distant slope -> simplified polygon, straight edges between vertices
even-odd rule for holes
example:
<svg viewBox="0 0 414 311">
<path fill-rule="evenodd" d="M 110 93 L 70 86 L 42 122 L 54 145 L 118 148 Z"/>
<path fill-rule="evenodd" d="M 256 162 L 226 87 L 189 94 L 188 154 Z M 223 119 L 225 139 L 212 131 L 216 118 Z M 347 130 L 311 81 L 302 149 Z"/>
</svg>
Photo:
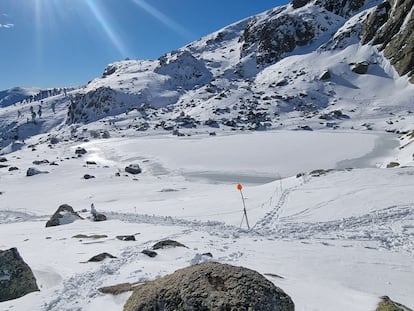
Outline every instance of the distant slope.
<svg viewBox="0 0 414 311">
<path fill-rule="evenodd" d="M 6 107 L 10 105 L 12 105 L 29 97 L 29 96 L 37 94 L 40 90 L 39 88 L 26 88 L 16 87 L 14 88 L 1 91 L 0 92 L 0 107 Z"/>
</svg>

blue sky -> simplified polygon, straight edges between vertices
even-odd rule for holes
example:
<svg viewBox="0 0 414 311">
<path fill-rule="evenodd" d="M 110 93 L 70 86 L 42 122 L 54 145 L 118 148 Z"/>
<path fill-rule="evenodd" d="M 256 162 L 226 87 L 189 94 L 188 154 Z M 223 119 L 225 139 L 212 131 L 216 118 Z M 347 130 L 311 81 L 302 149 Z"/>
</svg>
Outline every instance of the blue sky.
<svg viewBox="0 0 414 311">
<path fill-rule="evenodd" d="M 203 36 L 241 19 L 288 2 L 285 0 L 211 0 L 207 1 L 195 0 L 0 0 L 0 90 L 16 86 L 60 87 L 85 84 L 89 80 L 101 75 L 107 64 L 127 57 L 133 59 L 155 59 L 167 52 L 181 47 Z"/>
</svg>

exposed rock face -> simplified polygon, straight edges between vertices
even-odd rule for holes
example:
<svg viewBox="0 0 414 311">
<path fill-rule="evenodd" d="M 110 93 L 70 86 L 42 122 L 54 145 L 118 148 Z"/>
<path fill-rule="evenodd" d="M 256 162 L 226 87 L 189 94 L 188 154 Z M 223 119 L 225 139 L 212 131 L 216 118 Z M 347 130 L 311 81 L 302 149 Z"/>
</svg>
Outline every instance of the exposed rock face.
<svg viewBox="0 0 414 311">
<path fill-rule="evenodd" d="M 119 104 L 125 99 L 129 97 L 124 94 L 116 91 L 108 87 L 100 87 L 85 94 L 79 94 L 72 100 L 68 110 L 68 115 L 67 122 L 68 124 L 84 122 L 85 123 L 91 122 L 109 114 L 115 114 L 123 112 Z"/>
<path fill-rule="evenodd" d="M 35 278 L 29 266 L 24 261 L 18 252 L 16 248 L 12 248 L 4 251 L 0 251 L 0 302 L 19 298 L 27 294 L 35 291 L 39 291 Z"/>
<path fill-rule="evenodd" d="M 133 311 L 174 310 L 178 311 L 191 310 L 207 311 L 211 310 L 288 311 L 294 311 L 294 303 L 288 295 L 274 285 L 260 274 L 250 269 L 223 264 L 210 262 L 178 270 L 172 274 L 155 281 L 149 282 L 136 288 L 124 307 L 124 311 Z"/>
<path fill-rule="evenodd" d="M 79 216 L 79 214 L 75 212 L 71 206 L 66 204 L 62 204 L 64 205 L 59 206 L 58 210 L 54 213 L 50 220 L 46 223 L 46 227 L 57 226 L 71 223 L 75 221 L 83 218 Z"/>
<path fill-rule="evenodd" d="M 388 0 L 376 7 L 368 17 L 364 23 L 361 35 L 361 42 L 365 44 L 369 43 L 374 45 L 378 45 L 379 49 L 384 52 L 384 56 L 389 59 L 392 64 L 400 75 L 408 74 L 411 78 L 411 82 L 414 83 L 414 14 L 412 14 L 414 0 Z"/>
<path fill-rule="evenodd" d="M 300 16 L 292 15 L 282 15 L 278 18 L 263 22 L 252 21 L 245 29 L 242 37 L 243 43 L 241 56 L 244 57 L 254 52 L 257 64 L 269 64 L 278 61 L 284 53 L 291 52 L 298 46 L 302 46 L 310 43 L 315 38 L 315 30 L 312 21 L 304 19 Z M 292 27 L 286 27 L 286 25 L 292 25 Z"/>
<path fill-rule="evenodd" d="M 324 8 L 329 11 L 334 13 L 345 17 L 351 15 L 357 11 L 362 8 L 366 1 L 356 0 L 341 0 L 343 1 L 335 0 L 316 0 L 314 3 Z M 292 7 L 296 9 L 304 6 L 313 1 L 307 0 L 292 0 Z"/>
</svg>

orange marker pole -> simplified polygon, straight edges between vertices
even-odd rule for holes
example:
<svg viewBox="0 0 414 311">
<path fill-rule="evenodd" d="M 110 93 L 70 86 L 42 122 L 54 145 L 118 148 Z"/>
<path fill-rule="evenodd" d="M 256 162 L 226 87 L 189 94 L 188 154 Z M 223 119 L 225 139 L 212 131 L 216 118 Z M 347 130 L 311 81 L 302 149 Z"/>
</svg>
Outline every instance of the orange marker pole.
<svg viewBox="0 0 414 311">
<path fill-rule="evenodd" d="M 237 187 L 237 188 L 240 192 L 243 204 L 243 212 L 244 212 L 242 220 L 240 226 L 241 228 L 243 221 L 243 219 L 246 218 L 246 221 L 248 229 L 250 230 L 249 221 L 248 222 L 247 212 L 245 204 L 245 200 L 242 192 L 243 187 L 242 184 L 238 184 Z"/>
</svg>

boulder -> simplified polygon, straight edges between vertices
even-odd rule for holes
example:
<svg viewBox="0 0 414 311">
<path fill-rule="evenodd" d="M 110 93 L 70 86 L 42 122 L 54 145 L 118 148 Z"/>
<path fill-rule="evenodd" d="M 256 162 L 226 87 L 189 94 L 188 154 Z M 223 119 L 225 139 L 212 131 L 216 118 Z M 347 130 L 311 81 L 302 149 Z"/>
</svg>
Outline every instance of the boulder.
<svg viewBox="0 0 414 311">
<path fill-rule="evenodd" d="M 99 222 L 102 221 L 106 221 L 107 219 L 106 215 L 105 215 L 101 213 L 96 213 L 93 218 L 93 221 Z"/>
<path fill-rule="evenodd" d="M 23 296 L 32 292 L 39 291 L 35 278 L 29 266 L 23 260 L 16 248 L 12 248 L 4 251 L 0 251 L 0 302 L 6 301 L 22 297 Z"/>
<path fill-rule="evenodd" d="M 366 74 L 368 71 L 369 63 L 364 61 L 365 62 L 355 63 L 357 64 L 352 64 L 352 71 L 358 74 Z"/>
<path fill-rule="evenodd" d="M 95 176 L 94 175 L 86 174 L 83 176 L 83 179 L 87 179 L 86 180 L 95 178 Z"/>
<path fill-rule="evenodd" d="M 331 78 L 331 74 L 329 70 L 326 70 L 320 75 L 319 80 L 327 80 Z"/>
<path fill-rule="evenodd" d="M 120 236 L 116 236 L 116 238 L 122 241 L 134 241 L 136 240 L 134 235 L 118 235 Z"/>
<path fill-rule="evenodd" d="M 381 298 L 381 302 L 378 305 L 376 310 L 374 311 L 411 311 L 413 310 L 399 303 L 392 300 L 387 296 L 383 296 L 379 298 Z"/>
<path fill-rule="evenodd" d="M 125 168 L 125 172 L 132 174 L 138 174 L 142 172 L 142 171 L 139 165 L 137 164 L 131 164 L 126 167 Z"/>
<path fill-rule="evenodd" d="M 148 282 L 136 288 L 124 306 L 124 311 L 177 310 L 233 310 L 256 311 L 294 311 L 294 304 L 291 298 L 281 289 L 277 287 L 263 276 L 257 272 L 246 268 L 210 262 L 188 267 L 177 271 L 172 274 L 154 281 Z"/>
<path fill-rule="evenodd" d="M 49 164 L 49 161 L 46 159 L 42 160 L 36 160 L 32 162 L 35 166 L 36 165 Z"/>
<path fill-rule="evenodd" d="M 41 171 L 35 168 L 31 167 L 27 169 L 26 176 L 28 177 L 40 174 L 47 174 L 50 172 L 46 171 Z"/>
<path fill-rule="evenodd" d="M 46 227 L 58 226 L 61 225 L 68 224 L 80 219 L 83 219 L 79 214 L 75 212 L 71 206 L 67 204 L 60 205 L 56 212 L 52 215 L 51 219 L 46 223 Z"/>
<path fill-rule="evenodd" d="M 149 257 L 153 258 L 157 256 L 158 254 L 154 251 L 148 250 L 144 250 L 140 253 L 142 253 L 148 256 Z"/>
<path fill-rule="evenodd" d="M 0 162 L 7 162 L 8 161 L 7 158 L 3 157 L 0 157 Z"/>
<path fill-rule="evenodd" d="M 153 250 L 162 249 L 170 247 L 186 247 L 186 246 L 176 241 L 167 239 L 156 243 L 157 244 L 154 244 L 152 248 Z"/>
<path fill-rule="evenodd" d="M 7 170 L 10 171 L 20 170 L 19 169 L 18 167 L 13 167 L 15 166 L 11 167 Z"/>
<path fill-rule="evenodd" d="M 87 153 L 86 149 L 85 149 L 81 147 L 77 147 L 75 151 L 75 154 L 79 155 L 83 155 Z"/>
<path fill-rule="evenodd" d="M 107 258 L 118 258 L 108 253 L 104 252 L 105 253 L 101 253 L 92 257 L 87 261 L 90 262 L 99 262 L 105 260 Z"/>
</svg>

